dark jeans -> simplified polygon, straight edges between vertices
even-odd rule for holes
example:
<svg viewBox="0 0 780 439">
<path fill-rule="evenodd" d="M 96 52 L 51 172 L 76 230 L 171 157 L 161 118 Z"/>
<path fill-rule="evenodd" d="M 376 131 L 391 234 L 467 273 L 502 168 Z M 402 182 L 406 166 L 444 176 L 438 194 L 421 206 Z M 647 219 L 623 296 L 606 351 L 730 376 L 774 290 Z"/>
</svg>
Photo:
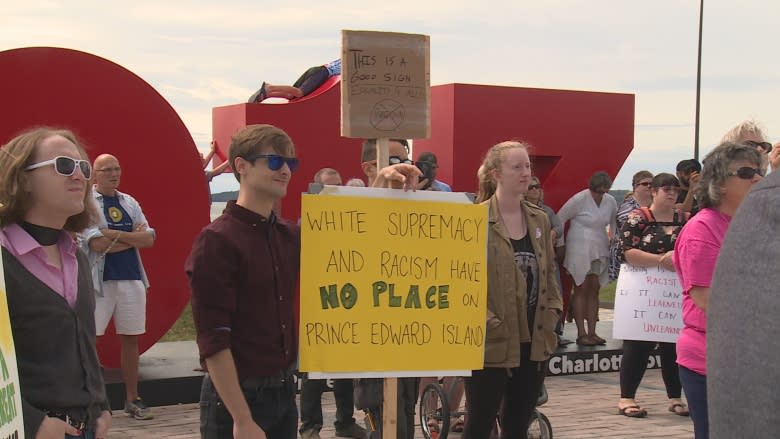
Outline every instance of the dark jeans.
<svg viewBox="0 0 780 439">
<path fill-rule="evenodd" d="M 398 378 L 398 384 L 397 391 L 398 395 L 397 404 L 397 439 L 414 439 L 414 433 L 415 413 L 419 384 L 419 378 Z M 377 431 L 371 431 L 371 427 L 367 425 L 370 439 L 382 439 L 382 406 L 369 409 L 369 414 L 375 421 Z"/>
<path fill-rule="evenodd" d="M 306 72 L 305 71 L 302 75 L 293 85 L 294 87 L 298 88 L 302 91 L 302 95 L 305 96 L 309 94 L 321 86 L 330 76 L 328 69 L 324 66 L 310 67 Z"/>
<path fill-rule="evenodd" d="M 682 366 L 679 366 L 679 374 L 689 407 L 690 416 L 694 422 L 695 439 L 709 439 L 706 377 Z"/>
<path fill-rule="evenodd" d="M 530 360 L 530 344 L 523 343 L 521 350 L 521 366 L 507 370 L 503 368 L 488 368 L 473 371 L 471 377 L 465 378 L 466 401 L 468 414 L 462 439 L 485 439 L 490 437 L 499 408 L 503 439 L 526 439 L 530 420 L 535 408 L 544 380 L 547 368 L 547 361 L 537 362 Z"/>
<path fill-rule="evenodd" d="M 637 389 L 645 373 L 650 356 L 657 343 L 661 359 L 662 376 L 664 381 L 668 398 L 681 398 L 682 388 L 677 364 L 676 343 L 660 343 L 645 341 L 624 340 L 623 345 L 623 354 L 620 369 L 621 398 L 635 398 Z"/>
<path fill-rule="evenodd" d="M 311 429 L 315 429 L 319 432 L 323 425 L 323 418 L 321 401 L 321 397 L 326 387 L 326 380 L 312 380 L 305 376 L 303 380 L 300 396 L 301 432 Z M 336 420 L 334 424 L 337 431 L 346 428 L 355 423 L 353 415 L 354 409 L 353 379 L 338 379 L 333 381 L 334 391 L 334 395 L 336 403 Z"/>
<path fill-rule="evenodd" d="M 263 429 L 268 439 L 295 439 L 297 435 L 298 414 L 295 399 L 295 384 L 291 378 L 279 383 L 260 385 L 254 383 L 242 382 L 241 388 L 250 410 L 254 421 Z M 202 439 L 233 439 L 233 419 L 218 395 L 208 374 L 203 378 L 200 400 L 200 430 Z"/>
</svg>

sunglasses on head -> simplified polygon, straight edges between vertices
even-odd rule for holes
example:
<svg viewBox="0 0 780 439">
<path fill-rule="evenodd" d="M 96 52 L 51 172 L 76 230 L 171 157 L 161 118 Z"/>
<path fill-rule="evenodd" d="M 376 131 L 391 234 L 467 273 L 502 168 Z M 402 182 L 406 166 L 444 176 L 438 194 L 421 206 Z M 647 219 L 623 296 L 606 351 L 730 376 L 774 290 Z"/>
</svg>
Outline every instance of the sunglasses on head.
<svg viewBox="0 0 780 439">
<path fill-rule="evenodd" d="M 763 177 L 763 172 L 758 168 L 745 167 L 741 167 L 736 170 L 727 174 L 730 176 L 736 176 L 741 179 L 745 179 L 748 180 L 753 178 L 757 174 Z"/>
<path fill-rule="evenodd" d="M 539 184 L 532 184 L 528 186 L 528 189 L 531 190 L 537 189 L 541 189 L 541 185 Z"/>
<path fill-rule="evenodd" d="M 281 169 L 285 163 L 286 163 L 291 173 L 296 171 L 300 161 L 296 158 L 286 157 L 276 154 L 255 154 L 243 158 L 246 160 L 254 164 L 257 159 L 262 158 L 267 159 L 267 165 L 270 170 L 277 171 Z"/>
<path fill-rule="evenodd" d="M 771 143 L 767 142 L 759 142 L 750 140 L 743 142 L 746 144 L 761 150 L 767 153 L 771 152 L 772 148 L 772 147 Z"/>
<path fill-rule="evenodd" d="M 50 165 L 53 165 L 56 173 L 60 175 L 68 177 L 73 175 L 78 167 L 85 178 L 90 180 L 92 172 L 92 168 L 90 164 L 87 160 L 74 159 L 70 157 L 62 156 L 58 156 L 53 159 L 29 165 L 23 169 L 29 171 Z"/>
<path fill-rule="evenodd" d="M 414 164 L 414 162 L 410 159 L 403 159 L 397 156 L 390 156 L 389 159 L 389 164 L 392 165 L 403 163 L 404 164 Z"/>
</svg>

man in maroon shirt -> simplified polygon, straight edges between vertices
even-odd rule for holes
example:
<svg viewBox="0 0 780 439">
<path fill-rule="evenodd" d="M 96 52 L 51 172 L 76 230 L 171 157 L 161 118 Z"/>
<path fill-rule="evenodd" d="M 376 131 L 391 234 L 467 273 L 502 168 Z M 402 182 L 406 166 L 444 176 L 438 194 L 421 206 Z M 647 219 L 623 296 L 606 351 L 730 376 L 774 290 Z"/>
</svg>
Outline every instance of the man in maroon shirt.
<svg viewBox="0 0 780 439">
<path fill-rule="evenodd" d="M 298 354 L 294 314 L 294 298 L 300 263 L 300 239 L 298 227 L 275 216 L 272 208 L 286 193 L 291 174 L 298 164 L 293 143 L 284 131 L 271 125 L 249 125 L 233 135 L 229 151 L 229 160 L 240 187 L 237 201 L 228 203 L 225 213 L 205 228 L 196 239 L 185 266 L 192 290 L 192 306 L 202 366 L 206 370 L 201 393 L 201 435 L 203 439 L 246 438 L 295 439 L 298 419 L 292 371 Z"/>
</svg>

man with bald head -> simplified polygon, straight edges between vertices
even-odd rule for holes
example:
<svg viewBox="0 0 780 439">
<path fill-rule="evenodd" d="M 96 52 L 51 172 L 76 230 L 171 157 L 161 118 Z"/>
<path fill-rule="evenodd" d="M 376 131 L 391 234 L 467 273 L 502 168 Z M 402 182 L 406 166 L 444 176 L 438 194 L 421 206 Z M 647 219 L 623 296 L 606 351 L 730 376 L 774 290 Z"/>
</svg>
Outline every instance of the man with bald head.
<svg viewBox="0 0 780 439">
<path fill-rule="evenodd" d="M 138 202 L 130 195 L 118 191 L 122 169 L 117 158 L 109 154 L 97 156 L 93 166 L 94 176 L 93 194 L 101 213 L 98 225 L 85 231 L 83 239 L 88 247 L 96 298 L 95 319 L 97 336 L 102 336 L 109 321 L 113 317 L 121 348 L 121 368 L 126 391 L 125 413 L 136 419 L 149 419 L 153 417 L 148 408 L 138 394 L 138 367 L 139 361 L 138 336 L 145 333 L 146 311 L 146 292 L 149 285 L 138 249 L 152 247 L 156 238 L 155 231 L 149 225 Z"/>
</svg>

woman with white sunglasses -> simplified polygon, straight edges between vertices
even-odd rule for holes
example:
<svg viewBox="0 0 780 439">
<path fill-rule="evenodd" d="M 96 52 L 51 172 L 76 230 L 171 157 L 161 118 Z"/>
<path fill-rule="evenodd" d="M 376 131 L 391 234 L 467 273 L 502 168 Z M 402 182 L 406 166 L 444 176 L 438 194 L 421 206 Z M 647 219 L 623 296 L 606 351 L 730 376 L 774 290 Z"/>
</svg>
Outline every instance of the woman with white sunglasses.
<svg viewBox="0 0 780 439">
<path fill-rule="evenodd" d="M 11 330 L 15 344 L 21 395 L 25 437 L 38 439 L 87 438 L 105 438 L 111 418 L 95 346 L 94 298 L 90 269 L 85 256 L 76 246 L 75 235 L 95 222 L 97 213 L 88 185 L 92 170 L 85 152 L 71 131 L 46 128 L 36 128 L 23 133 L 4 145 L 0 151 L 0 239 Z"/>
</svg>

